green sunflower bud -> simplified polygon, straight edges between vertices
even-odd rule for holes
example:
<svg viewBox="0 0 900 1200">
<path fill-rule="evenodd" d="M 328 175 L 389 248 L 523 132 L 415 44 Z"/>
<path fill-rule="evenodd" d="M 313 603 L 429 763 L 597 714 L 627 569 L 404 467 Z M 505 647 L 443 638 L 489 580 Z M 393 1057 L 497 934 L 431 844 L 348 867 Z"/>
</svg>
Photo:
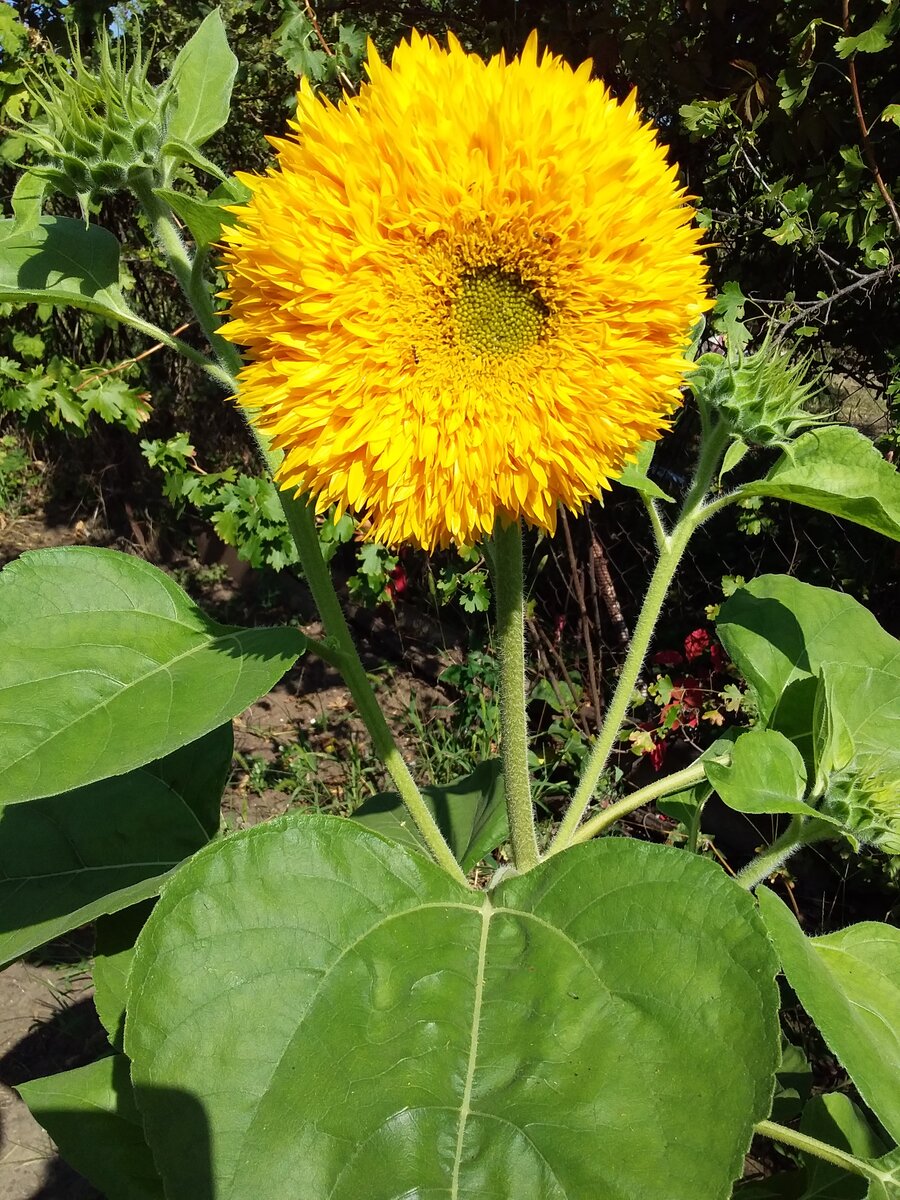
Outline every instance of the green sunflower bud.
<svg viewBox="0 0 900 1200">
<path fill-rule="evenodd" d="M 808 360 L 791 363 L 791 354 L 779 350 L 768 337 L 756 354 L 702 355 L 687 381 L 699 403 L 717 414 L 727 424 L 734 439 L 751 446 L 783 446 L 807 429 L 828 420 L 827 416 L 808 412 L 807 404 L 817 391 L 817 380 L 807 381 Z"/>
<path fill-rule="evenodd" d="M 70 60 L 53 55 L 45 78 L 32 81 L 31 94 L 42 113 L 39 120 L 27 126 L 32 138 L 47 160 L 30 169 L 66 194 L 95 197 L 126 189 L 135 172 L 151 170 L 159 165 L 173 94 L 169 83 L 154 87 L 147 79 L 148 64 L 142 54 L 139 40 L 129 55 L 121 41 L 112 45 L 106 32 L 99 41 L 96 70 L 88 66 L 77 43 L 72 45 Z"/>
<path fill-rule="evenodd" d="M 826 791 L 820 807 L 824 813 L 837 819 L 852 838 L 861 843 L 872 845 L 888 854 L 900 856 L 900 757 L 891 756 L 879 759 L 855 760 L 847 769 L 833 773 L 828 779 Z"/>
</svg>

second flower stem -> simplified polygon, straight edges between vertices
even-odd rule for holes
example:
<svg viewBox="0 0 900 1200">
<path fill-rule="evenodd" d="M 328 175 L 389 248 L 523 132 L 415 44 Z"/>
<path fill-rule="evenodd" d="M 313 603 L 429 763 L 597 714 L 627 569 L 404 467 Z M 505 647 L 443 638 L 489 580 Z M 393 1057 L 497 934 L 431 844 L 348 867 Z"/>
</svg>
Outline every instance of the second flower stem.
<svg viewBox="0 0 900 1200">
<path fill-rule="evenodd" d="M 529 775 L 525 677 L 523 563 L 521 524 L 515 521 L 504 528 L 498 520 L 492 539 L 500 676 L 501 752 L 506 800 L 515 866 L 520 873 L 535 867 L 539 860 Z"/>
</svg>

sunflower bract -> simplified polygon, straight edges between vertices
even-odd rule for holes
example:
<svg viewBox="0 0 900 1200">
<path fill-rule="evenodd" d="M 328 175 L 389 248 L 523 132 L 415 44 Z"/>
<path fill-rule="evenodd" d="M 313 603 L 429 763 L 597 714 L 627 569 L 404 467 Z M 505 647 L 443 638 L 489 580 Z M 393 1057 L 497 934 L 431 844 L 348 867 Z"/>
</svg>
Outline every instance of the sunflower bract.
<svg viewBox="0 0 900 1200">
<path fill-rule="evenodd" d="M 519 59 L 481 61 L 451 38 L 448 49 L 415 34 L 383 64 L 369 46 L 369 83 L 334 107 L 303 83 L 289 137 L 274 141 L 279 163 L 263 177 L 240 176 L 254 194 L 225 233 L 230 313 L 223 334 L 247 349 L 238 398 L 285 456 L 276 477 L 281 487 L 314 494 L 319 512 L 336 503 L 365 517 L 367 535 L 387 544 L 470 545 L 491 531 L 498 516 L 553 531 L 559 502 L 576 511 L 610 483 L 643 440 L 658 438 L 679 398 L 687 333 L 706 307 L 705 272 L 690 206 L 650 127 L 641 121 L 633 94 L 620 105 L 584 64 L 576 71 L 529 40 Z"/>
</svg>

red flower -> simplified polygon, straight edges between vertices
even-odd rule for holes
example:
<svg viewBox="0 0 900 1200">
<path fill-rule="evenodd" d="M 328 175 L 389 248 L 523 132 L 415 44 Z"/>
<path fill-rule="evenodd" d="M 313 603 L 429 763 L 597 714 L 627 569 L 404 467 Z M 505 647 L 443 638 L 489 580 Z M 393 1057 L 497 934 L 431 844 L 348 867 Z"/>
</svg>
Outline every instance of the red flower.
<svg viewBox="0 0 900 1200">
<path fill-rule="evenodd" d="M 664 763 L 668 748 L 668 743 L 664 741 L 655 742 L 653 749 L 649 753 L 651 763 L 655 771 L 659 771 Z"/>
<path fill-rule="evenodd" d="M 722 648 L 717 642 L 713 642 L 710 647 L 709 653 L 714 670 L 720 671 L 724 668 L 726 660 Z"/>
<path fill-rule="evenodd" d="M 689 661 L 693 661 L 709 650 L 711 642 L 710 633 L 703 628 L 699 628 L 687 635 L 684 642 L 685 654 Z"/>
<path fill-rule="evenodd" d="M 408 577 L 404 566 L 400 562 L 391 570 L 387 584 L 387 589 L 392 599 L 395 600 L 405 594 L 408 589 Z"/>
<path fill-rule="evenodd" d="M 682 654 L 677 651 L 671 650 L 657 652 L 651 659 L 653 664 L 665 667 L 671 667 L 680 665 L 684 661 Z"/>
</svg>

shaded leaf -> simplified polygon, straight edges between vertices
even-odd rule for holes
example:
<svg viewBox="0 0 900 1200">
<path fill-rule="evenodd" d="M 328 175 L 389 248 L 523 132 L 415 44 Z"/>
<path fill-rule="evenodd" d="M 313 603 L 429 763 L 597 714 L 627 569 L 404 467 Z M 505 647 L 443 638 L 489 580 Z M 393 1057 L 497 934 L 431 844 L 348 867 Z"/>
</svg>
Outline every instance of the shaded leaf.
<svg viewBox="0 0 900 1200">
<path fill-rule="evenodd" d="M 0 963 L 7 962 L 103 914 L 113 913 L 157 893 L 166 874 L 201 847 L 218 830 L 220 800 L 231 759 L 232 740 L 230 725 L 146 767 L 58 795 L 0 807 Z"/>
<path fill-rule="evenodd" d="M 482 762 L 472 774 L 443 787 L 429 787 L 422 789 L 423 798 L 464 871 L 468 872 L 508 837 L 508 827 L 502 771 L 499 759 Z M 398 793 L 384 793 L 368 798 L 353 814 L 353 819 L 368 828 L 412 848 L 425 850 L 425 846 Z"/>
<path fill-rule="evenodd" d="M 134 1100 L 127 1059 L 117 1054 L 89 1065 L 21 1085 L 17 1089 L 35 1118 L 48 1132 L 67 1161 L 110 1200 L 165 1200 L 162 1184 L 143 1136 L 141 1117 Z"/>
<path fill-rule="evenodd" d="M 900 1133 L 900 1090 L 896 1087 L 900 1074 L 900 930 L 877 922 L 864 922 L 830 934 L 808 939 L 787 906 L 772 892 L 763 887 L 758 892 L 759 907 L 782 963 L 786 977 L 827 1043 L 848 1072 L 860 1094 L 896 1142 Z"/>
<path fill-rule="evenodd" d="M 761 721 L 784 732 L 792 740 L 811 739 L 816 691 L 816 678 L 825 662 L 852 662 L 858 665 L 900 670 L 900 643 L 882 628 L 871 613 L 851 597 L 826 588 L 815 587 L 784 575 L 765 575 L 737 590 L 720 608 L 716 629 L 729 655 L 757 693 Z"/>
<path fill-rule="evenodd" d="M 132 324 L 141 324 L 124 299 L 119 286 L 119 243 L 113 234 L 97 225 L 87 225 L 82 221 L 64 217 L 43 217 L 20 225 L 13 219 L 0 220 L 0 300 L 17 304 L 44 303 L 72 306 Z"/>
<path fill-rule="evenodd" d="M 96 923 L 95 941 L 92 974 L 95 1007 L 112 1047 L 118 1052 L 122 1052 L 128 975 L 134 955 L 135 943 L 154 906 L 155 900 L 151 899 L 109 915 L 101 916 Z"/>
</svg>

